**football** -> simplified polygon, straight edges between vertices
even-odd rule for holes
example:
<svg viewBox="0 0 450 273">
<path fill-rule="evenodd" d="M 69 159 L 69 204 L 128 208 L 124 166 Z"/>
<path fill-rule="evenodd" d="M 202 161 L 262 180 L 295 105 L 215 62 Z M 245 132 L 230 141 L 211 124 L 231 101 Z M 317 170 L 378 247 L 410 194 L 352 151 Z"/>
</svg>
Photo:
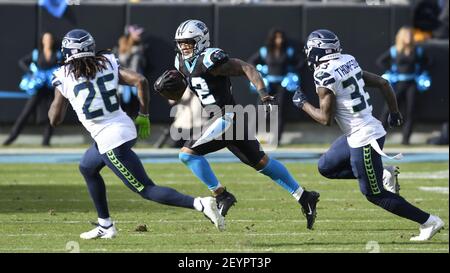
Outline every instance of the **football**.
<svg viewBox="0 0 450 273">
<path fill-rule="evenodd" d="M 187 87 L 187 82 L 183 75 L 177 70 L 167 70 L 155 81 L 154 85 L 154 89 L 162 96 L 170 100 L 174 100 L 176 101 L 180 100 L 184 93 Z"/>
</svg>

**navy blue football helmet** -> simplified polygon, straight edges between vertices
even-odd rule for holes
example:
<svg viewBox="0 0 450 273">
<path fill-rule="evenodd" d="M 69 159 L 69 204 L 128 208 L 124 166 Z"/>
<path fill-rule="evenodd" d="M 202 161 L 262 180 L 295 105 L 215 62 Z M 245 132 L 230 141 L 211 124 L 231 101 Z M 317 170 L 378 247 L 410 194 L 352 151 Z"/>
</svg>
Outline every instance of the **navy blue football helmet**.
<svg viewBox="0 0 450 273">
<path fill-rule="evenodd" d="M 91 34 L 85 30 L 81 29 L 73 29 L 67 33 L 64 37 L 62 41 L 62 45 L 61 50 L 64 60 L 66 63 L 74 59 L 85 57 L 91 57 L 95 56 L 95 41 Z"/>
<path fill-rule="evenodd" d="M 340 56 L 341 48 L 339 39 L 336 34 L 331 31 L 324 29 L 314 30 L 308 37 L 304 50 L 307 57 L 308 66 L 314 70 L 321 62 L 337 58 Z"/>
</svg>

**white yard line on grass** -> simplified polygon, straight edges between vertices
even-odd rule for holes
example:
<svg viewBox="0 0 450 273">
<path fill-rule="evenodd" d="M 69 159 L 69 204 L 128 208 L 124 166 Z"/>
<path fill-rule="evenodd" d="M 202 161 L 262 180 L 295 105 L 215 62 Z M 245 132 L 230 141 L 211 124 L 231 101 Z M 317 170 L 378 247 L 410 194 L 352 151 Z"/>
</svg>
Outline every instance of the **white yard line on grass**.
<svg viewBox="0 0 450 273">
<path fill-rule="evenodd" d="M 448 196 L 449 192 L 449 188 L 447 187 L 419 187 L 420 190 L 430 192 L 434 192 L 438 193 L 447 194 Z"/>
<path fill-rule="evenodd" d="M 449 178 L 449 170 L 447 169 L 448 170 L 443 170 L 431 172 L 400 172 L 399 176 L 399 179 L 444 179 Z"/>
<path fill-rule="evenodd" d="M 201 248 L 198 249 L 194 248 L 177 248 L 173 250 L 154 251 L 156 250 L 138 248 L 134 249 L 119 249 L 121 248 L 106 249 L 102 248 L 98 249 L 90 249 L 80 250 L 81 253 L 110 252 L 118 253 L 127 252 L 131 252 L 158 253 L 201 253 L 214 251 L 227 253 L 226 252 L 260 253 L 281 252 L 291 253 L 289 252 L 314 252 L 318 251 L 331 252 L 343 252 L 341 251 L 356 253 L 364 253 L 368 252 L 362 246 L 361 249 L 347 248 L 342 248 L 330 246 L 330 248 L 323 248 L 307 247 L 303 248 L 290 248 L 283 250 L 276 249 L 276 251 L 272 248 L 265 249 L 263 248 L 231 248 L 216 250 Z M 447 251 L 448 253 L 449 248 L 390 248 L 386 251 L 380 250 L 380 252 L 393 253 L 393 250 L 400 251 L 418 251 L 422 252 L 426 251 L 433 252 L 438 252 Z M 48 252 L 65 253 L 69 251 L 55 250 L 51 251 L 47 249 L 35 248 L 0 248 L 0 252 L 20 252 L 24 251 L 39 252 Z"/>
<path fill-rule="evenodd" d="M 336 222 L 353 223 L 388 223 L 403 222 L 402 219 L 359 219 L 350 220 L 346 219 L 320 219 L 315 221 L 318 223 L 332 223 Z M 2 221 L 0 219 L 0 224 L 18 224 L 16 225 L 25 224 L 87 224 L 90 222 L 86 220 L 72 221 L 60 221 L 56 220 L 48 221 L 35 220 L 27 221 L 20 221 L 22 220 L 14 221 L 10 220 Z M 227 219 L 226 222 L 247 223 L 303 223 L 306 221 L 302 219 L 269 219 L 265 220 L 243 219 Z M 119 224 L 146 223 L 163 223 L 167 224 L 180 223 L 201 223 L 207 221 L 203 219 L 195 220 L 187 220 L 183 219 L 177 220 L 162 220 L 151 220 L 131 221 L 127 221 L 115 220 L 114 222 Z"/>
<path fill-rule="evenodd" d="M 235 236 L 264 237 L 273 237 L 284 236 L 288 237 L 297 236 L 343 236 L 343 231 L 327 231 L 321 232 L 316 230 L 312 232 L 290 232 L 268 233 L 250 233 L 252 232 L 244 233 L 241 232 L 237 233 L 222 232 L 222 233 L 217 232 L 211 233 L 197 233 L 199 232 L 191 233 L 183 233 L 183 236 L 193 237 L 202 236 L 213 236 L 217 237 L 230 236 L 237 237 Z M 25 234 L 4 234 L 1 236 L 10 237 L 66 237 L 70 238 L 79 236 L 75 233 L 58 233 L 54 234 L 38 233 L 27 233 Z M 145 235 L 152 237 L 172 237 L 177 236 L 173 233 L 157 233 L 151 232 L 145 233 L 140 233 L 136 232 L 130 233 L 126 231 L 124 232 L 119 230 L 119 235 L 123 236 L 138 237 L 145 237 Z M 359 235 L 373 235 L 381 233 L 398 233 L 397 229 L 388 229 L 384 230 L 358 230 L 356 233 Z M 448 236 L 448 232 L 440 232 L 439 234 L 443 236 Z M 347 236 L 353 236 L 352 234 Z"/>
<path fill-rule="evenodd" d="M 28 199 L 24 198 L 18 199 L 10 198 L 8 199 L 0 199 L 0 202 L 36 202 L 36 203 L 43 202 L 84 202 L 89 203 L 92 201 L 88 199 L 79 199 L 75 198 L 65 199 L 61 198 L 55 199 L 48 199 L 44 198 L 38 199 Z M 275 201 L 281 203 L 292 203 L 294 199 L 292 198 L 287 199 L 285 198 L 243 198 L 242 201 L 249 202 L 271 202 Z M 326 202 L 359 202 L 366 203 L 367 201 L 361 194 L 361 198 L 327 198 L 321 199 L 321 203 Z M 147 203 L 148 202 L 141 198 L 137 199 L 131 199 L 115 198 L 109 201 L 113 203 L 118 202 L 128 202 L 132 203 L 137 202 Z M 412 201 L 447 201 L 449 198 L 418 198 L 416 199 L 412 199 Z M 428 191 L 434 191 L 433 188 L 440 189 L 446 189 L 448 194 L 448 187 L 424 187 L 420 187 L 419 189 L 427 191 L 427 189 L 430 188 L 432 189 Z M 437 192 L 441 190 L 436 190 Z"/>
</svg>

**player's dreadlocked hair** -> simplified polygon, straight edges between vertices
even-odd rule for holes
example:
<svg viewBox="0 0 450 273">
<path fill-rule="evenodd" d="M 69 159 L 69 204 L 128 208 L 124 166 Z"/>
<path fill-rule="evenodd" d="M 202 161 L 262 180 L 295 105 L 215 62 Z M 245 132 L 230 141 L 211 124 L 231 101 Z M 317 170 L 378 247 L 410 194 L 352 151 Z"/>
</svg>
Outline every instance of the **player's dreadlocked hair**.
<svg viewBox="0 0 450 273">
<path fill-rule="evenodd" d="M 110 61 L 103 55 L 110 52 L 106 50 L 103 50 L 96 53 L 95 57 L 87 57 L 77 58 L 65 63 L 68 67 L 67 74 L 73 73 L 74 77 L 77 79 L 84 76 L 87 80 L 94 79 L 96 74 L 106 69 L 108 64 L 112 67 Z"/>
</svg>

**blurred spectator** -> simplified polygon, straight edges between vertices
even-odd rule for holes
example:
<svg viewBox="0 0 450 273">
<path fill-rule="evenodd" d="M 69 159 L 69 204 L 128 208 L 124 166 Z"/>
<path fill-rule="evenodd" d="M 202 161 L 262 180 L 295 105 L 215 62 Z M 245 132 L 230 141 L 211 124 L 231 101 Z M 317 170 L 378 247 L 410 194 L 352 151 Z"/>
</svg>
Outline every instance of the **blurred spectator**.
<svg viewBox="0 0 450 273">
<path fill-rule="evenodd" d="M 275 96 L 276 102 L 278 106 L 278 143 L 280 142 L 284 127 L 284 115 L 286 107 L 286 103 L 290 104 L 293 93 L 287 94 L 287 91 L 294 92 L 300 86 L 300 78 L 298 72 L 303 64 L 303 60 L 293 46 L 288 45 L 287 37 L 283 30 L 274 28 L 268 34 L 266 45 L 261 47 L 257 52 L 252 55 L 248 61 L 256 67 L 258 71 L 262 74 L 267 90 L 271 96 Z M 257 102 L 260 103 L 260 98 Z"/>
<path fill-rule="evenodd" d="M 37 123 L 45 123 L 42 145 L 49 146 L 53 130 L 48 120 L 47 113 L 54 96 L 54 89 L 51 84 L 52 74 L 61 60 L 61 52 L 57 50 L 53 35 L 48 32 L 42 34 L 37 48 L 30 53 L 19 60 L 19 67 L 26 73 L 22 79 L 20 84 L 20 88 L 25 91 L 31 96 L 26 103 L 21 113 L 13 126 L 8 138 L 4 141 L 3 145 L 10 145 L 18 137 L 30 116 L 35 112 Z"/>
<path fill-rule="evenodd" d="M 142 34 L 145 30 L 137 25 L 130 25 L 125 28 L 125 34 L 119 38 L 118 47 L 114 50 L 117 55 L 121 66 L 128 68 L 136 72 L 143 74 L 146 66 L 146 60 L 144 56 L 145 45 L 142 42 Z M 119 85 L 120 103 L 123 110 L 131 117 L 137 117 L 138 106 L 137 91 L 136 87 L 124 85 Z"/>
<path fill-rule="evenodd" d="M 422 0 L 417 2 L 413 9 L 413 18 L 414 34 L 414 38 L 415 42 L 422 42 L 426 40 L 431 38 L 434 30 L 435 30 L 440 26 L 440 22 L 438 18 L 441 10 L 438 4 L 437 0 Z"/>
<path fill-rule="evenodd" d="M 449 143 L 449 123 L 447 122 L 445 122 L 442 127 L 441 130 L 440 135 L 436 137 L 429 138 L 427 141 L 428 144 L 437 145 L 448 145 Z"/>
<path fill-rule="evenodd" d="M 448 39 L 449 37 L 449 0 L 441 0 L 439 1 L 441 9 L 441 12 L 439 16 L 440 25 L 433 33 L 433 37 L 439 39 Z"/>
<path fill-rule="evenodd" d="M 422 47 L 414 42 L 413 35 L 413 29 L 409 27 L 402 27 L 397 33 L 395 41 L 395 45 L 381 55 L 377 61 L 377 65 L 384 69 L 389 71 L 382 76 L 388 79 L 393 86 L 396 93 L 397 100 L 400 106 L 405 105 L 406 109 L 403 113 L 405 120 L 403 127 L 403 135 L 402 144 L 409 145 L 413 125 L 416 94 L 419 91 L 423 92 L 427 90 L 419 80 L 427 75 L 426 71 L 430 64 L 430 61 Z M 382 115 L 381 119 L 386 128 L 386 123 L 388 112 L 386 108 Z M 428 88 L 430 83 L 428 78 Z"/>
</svg>

